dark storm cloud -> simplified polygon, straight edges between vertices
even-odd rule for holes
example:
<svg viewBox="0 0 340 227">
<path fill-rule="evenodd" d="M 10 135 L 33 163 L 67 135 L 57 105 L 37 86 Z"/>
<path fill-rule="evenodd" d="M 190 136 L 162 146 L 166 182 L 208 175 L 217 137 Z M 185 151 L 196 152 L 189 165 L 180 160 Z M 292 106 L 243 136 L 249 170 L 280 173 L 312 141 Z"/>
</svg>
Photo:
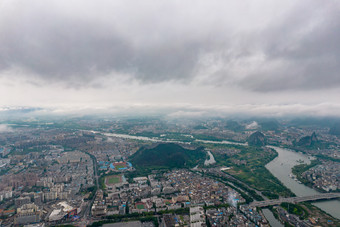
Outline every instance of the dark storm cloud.
<svg viewBox="0 0 340 227">
<path fill-rule="evenodd" d="M 128 41 L 123 39 L 113 32 L 109 37 L 100 37 L 96 31 L 90 31 L 83 29 L 71 30 L 62 32 L 58 31 L 54 31 L 51 35 L 43 39 L 30 36 L 29 40 L 14 40 L 9 37 L 9 40 L 1 40 L 5 47 L 0 54 L 0 58 L 2 59 L 1 68 L 4 69 L 14 66 L 21 67 L 47 80 L 68 80 L 73 79 L 90 80 L 94 76 L 100 76 L 108 74 L 112 71 L 131 74 L 142 81 L 155 82 L 173 79 L 180 79 L 190 76 L 197 60 L 199 46 L 191 43 L 185 44 L 170 44 L 160 47 L 153 47 L 146 50 L 135 50 Z"/>
<path fill-rule="evenodd" d="M 1 38 L 2 49 L 0 56 L 2 63 L 2 69 L 13 67 L 17 67 L 22 68 L 47 80 L 66 80 L 75 76 L 84 79 L 94 73 L 108 73 L 112 68 L 121 67 L 127 64 L 131 51 L 126 43 L 120 37 L 113 35 L 109 37 L 103 37 L 95 31 L 90 31 L 86 29 L 85 25 L 78 25 L 72 26 L 68 29 L 61 26 L 56 28 L 50 29 L 45 27 L 39 28 L 32 26 L 31 30 L 19 35 L 7 32 L 5 37 Z M 41 35 L 42 31 L 47 33 Z"/>
<path fill-rule="evenodd" d="M 0 25 L 0 50 L 0 70 L 4 71 L 17 68 L 46 81 L 64 81 L 68 83 L 85 84 L 97 77 L 113 74 L 124 74 L 145 82 L 157 82 L 171 80 L 182 80 L 191 77 L 201 48 L 205 45 L 199 40 L 195 40 L 188 37 L 181 38 L 176 35 L 170 35 L 171 40 L 164 39 L 158 30 L 150 34 L 145 33 L 139 34 L 147 42 L 135 44 L 134 39 L 140 39 L 134 36 L 130 37 L 120 33 L 116 28 L 117 21 L 110 23 L 111 17 L 104 18 L 104 22 L 87 20 L 80 17 L 66 16 L 59 12 L 52 11 L 51 15 L 45 11 L 41 11 L 42 4 L 38 3 L 38 10 L 19 10 L 18 15 L 6 15 Z M 112 13 L 118 12 L 114 9 Z"/>
<path fill-rule="evenodd" d="M 199 1 L 193 5 L 192 1 L 162 5 L 156 1 L 147 1 L 144 6 L 132 1 L 116 4 L 105 1 L 100 4 L 91 4 L 87 1 L 56 2 L 49 6 L 46 2 L 37 0 L 25 5 L 17 1 L 7 2 L 0 11 L 0 74 L 5 71 L 19 69 L 29 75 L 47 82 L 62 82 L 85 85 L 99 77 L 112 76 L 116 74 L 123 74 L 142 83 L 154 83 L 168 81 L 180 81 L 184 83 L 197 82 L 218 85 L 230 84 L 254 91 L 321 89 L 340 86 L 340 47 L 337 43 L 340 38 L 340 12 L 339 3 L 332 1 L 327 2 L 311 1 L 291 2 L 282 10 L 282 14 L 274 17 L 269 13 L 263 16 L 266 10 L 270 11 L 275 4 L 265 1 L 258 1 L 259 6 L 252 10 L 250 1 L 240 6 L 233 1 L 222 3 L 213 2 L 207 7 Z M 210 61 L 203 61 L 209 56 Z M 232 11 L 240 10 L 239 14 Z"/>
<path fill-rule="evenodd" d="M 4 70 L 14 67 L 23 68 L 29 72 L 49 81 L 70 80 L 81 80 L 85 83 L 90 80 L 95 76 L 102 76 L 108 74 L 112 71 L 123 73 L 131 74 L 144 81 L 160 81 L 172 79 L 179 79 L 183 76 L 189 76 L 197 60 L 197 56 L 200 45 L 191 42 L 187 43 L 170 43 L 160 46 L 152 46 L 146 49 L 142 47 L 134 47 L 130 41 L 120 36 L 113 28 L 109 27 L 104 31 L 98 28 L 88 26 L 79 22 L 59 22 L 59 24 L 55 24 L 31 25 L 29 30 L 24 27 L 17 27 L 14 31 L 11 29 L 3 31 L 5 36 L 0 37 L 1 46 L 0 59 L 1 59 L 0 68 Z"/>
<path fill-rule="evenodd" d="M 314 14 L 315 18 L 305 15 L 299 11 L 294 12 L 285 23 L 275 28 L 271 28 L 262 34 L 263 38 L 270 37 L 263 49 L 266 57 L 268 66 L 257 72 L 250 72 L 250 77 L 245 78 L 241 83 L 244 86 L 255 91 L 292 90 L 304 90 L 340 87 L 340 46 L 338 43 L 340 39 L 340 11 L 339 4 L 329 4 L 320 9 L 316 9 Z M 270 68 L 270 62 L 277 62 L 276 67 Z M 257 78 L 252 80 L 248 78 Z"/>
</svg>

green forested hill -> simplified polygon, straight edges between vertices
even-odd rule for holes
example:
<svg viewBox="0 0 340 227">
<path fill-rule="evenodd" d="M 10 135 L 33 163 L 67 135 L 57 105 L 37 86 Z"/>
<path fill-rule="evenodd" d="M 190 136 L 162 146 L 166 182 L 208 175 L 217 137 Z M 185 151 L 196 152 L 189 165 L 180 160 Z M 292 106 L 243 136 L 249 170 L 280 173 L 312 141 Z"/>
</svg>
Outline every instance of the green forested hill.
<svg viewBox="0 0 340 227">
<path fill-rule="evenodd" d="M 153 148 L 147 149 L 149 148 L 143 148 L 139 149 L 136 153 L 131 156 L 130 159 L 131 163 L 137 168 L 143 167 L 170 168 L 195 167 L 194 166 L 205 161 L 206 153 L 201 147 L 195 150 L 186 149 L 181 146 L 177 144 L 171 143 L 166 144 L 160 144 Z"/>
<path fill-rule="evenodd" d="M 266 139 L 263 133 L 260 132 L 258 131 L 254 133 L 249 136 L 247 140 L 248 144 L 254 146 L 265 146 L 266 144 Z"/>
</svg>

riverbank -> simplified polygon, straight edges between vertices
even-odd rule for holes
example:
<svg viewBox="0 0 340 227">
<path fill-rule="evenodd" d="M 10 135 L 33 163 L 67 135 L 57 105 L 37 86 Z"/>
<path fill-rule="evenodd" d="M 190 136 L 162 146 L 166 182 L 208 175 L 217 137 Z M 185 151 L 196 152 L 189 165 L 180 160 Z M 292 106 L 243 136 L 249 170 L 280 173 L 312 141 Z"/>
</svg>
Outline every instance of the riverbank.
<svg viewBox="0 0 340 227">
<path fill-rule="evenodd" d="M 272 161 L 266 165 L 266 168 L 278 179 L 288 188 L 295 194 L 298 196 L 307 196 L 319 194 L 321 193 L 300 183 L 293 179 L 289 176 L 292 172 L 293 167 L 300 164 L 299 160 L 309 165 L 312 161 L 305 154 L 299 153 L 292 150 L 287 149 L 273 146 L 268 146 L 274 149 L 278 152 L 278 156 Z M 325 212 L 338 219 L 340 219 L 340 200 L 329 200 L 331 201 L 326 201 L 311 203 L 315 206 L 319 208 Z"/>
</svg>

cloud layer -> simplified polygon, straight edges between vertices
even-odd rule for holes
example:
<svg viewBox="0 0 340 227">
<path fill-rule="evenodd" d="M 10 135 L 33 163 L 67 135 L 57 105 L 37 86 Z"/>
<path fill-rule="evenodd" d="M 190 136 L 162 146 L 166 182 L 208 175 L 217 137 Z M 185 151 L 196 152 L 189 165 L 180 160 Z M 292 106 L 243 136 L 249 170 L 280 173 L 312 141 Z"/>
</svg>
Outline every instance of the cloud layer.
<svg viewBox="0 0 340 227">
<path fill-rule="evenodd" d="M 210 0 L 161 1 L 157 0 L 136 1 L 128 0 L 104 1 L 76 0 L 67 1 L 53 0 L 48 2 L 41 0 L 24 1 L 14 0 L 2 0 L 0 4 L 0 95 L 5 98 L 0 101 L 0 105 L 18 105 L 33 106 L 54 104 L 77 103 L 84 105 L 104 105 L 126 103 L 130 105 L 167 103 L 176 105 L 186 103 L 192 105 L 267 105 L 271 106 L 284 105 L 319 106 L 323 103 L 337 106 L 339 102 L 333 96 L 340 91 L 340 44 L 340 1 L 300 0 L 276 1 L 264 0 L 226 1 Z"/>
<path fill-rule="evenodd" d="M 171 1 L 167 2 L 157 1 L 101 1 L 100 3 L 92 1 L 52 1 L 48 4 L 41 0 L 26 2 L 12 0 L 2 2 L 0 16 L 0 72 L 12 70 L 50 82 L 64 82 L 70 85 L 86 85 L 97 77 L 123 75 L 143 83 L 154 83 L 166 81 L 180 81 L 184 83 L 210 83 L 214 85 L 231 84 L 259 92 L 290 89 L 321 89 L 340 85 L 340 47 L 337 43 L 340 38 L 340 3 L 336 1 L 285 1 L 281 3 L 273 1 L 214 1 Z"/>
</svg>

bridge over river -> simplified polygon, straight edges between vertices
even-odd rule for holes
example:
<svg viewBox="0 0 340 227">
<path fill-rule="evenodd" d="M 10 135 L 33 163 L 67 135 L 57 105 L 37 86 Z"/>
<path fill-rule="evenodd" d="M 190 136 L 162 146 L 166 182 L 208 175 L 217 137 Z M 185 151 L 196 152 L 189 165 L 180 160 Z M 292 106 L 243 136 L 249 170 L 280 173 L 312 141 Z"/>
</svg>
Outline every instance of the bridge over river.
<svg viewBox="0 0 340 227">
<path fill-rule="evenodd" d="M 282 198 L 274 200 L 256 201 L 252 202 L 250 205 L 250 206 L 257 207 L 264 207 L 272 205 L 278 205 L 282 203 L 283 202 L 292 203 L 296 203 L 310 201 L 314 201 L 328 199 L 333 199 L 340 198 L 340 193 L 322 193 L 324 194 L 320 194 L 309 196 L 298 197 Z"/>
</svg>

